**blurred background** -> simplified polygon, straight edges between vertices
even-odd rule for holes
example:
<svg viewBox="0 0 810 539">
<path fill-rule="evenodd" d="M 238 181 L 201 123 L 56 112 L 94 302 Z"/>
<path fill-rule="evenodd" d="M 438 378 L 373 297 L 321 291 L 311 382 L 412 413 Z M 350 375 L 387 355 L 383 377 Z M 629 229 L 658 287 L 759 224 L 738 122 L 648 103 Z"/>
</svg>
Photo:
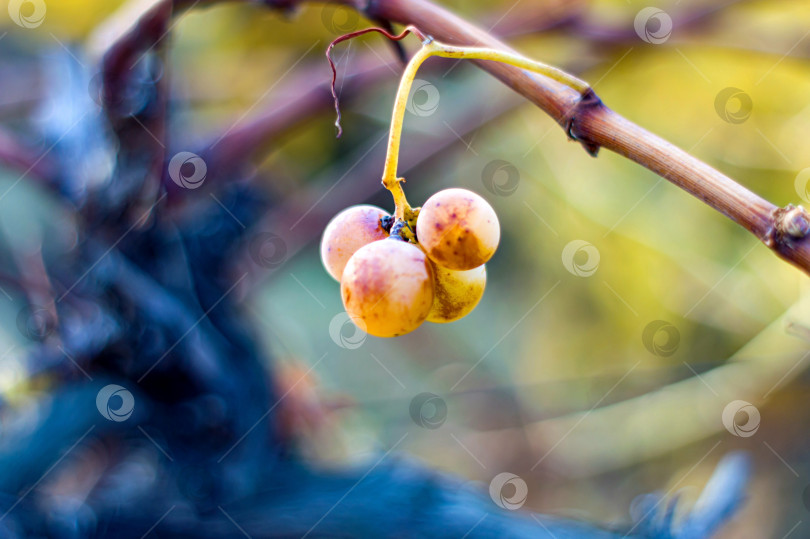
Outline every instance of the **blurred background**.
<svg viewBox="0 0 810 539">
<path fill-rule="evenodd" d="M 486 488 L 502 471 L 518 475 L 529 487 L 525 509 L 601 522 L 627 522 L 632 499 L 646 491 L 681 492 L 687 508 L 723 455 L 739 448 L 754 456 L 754 474 L 748 502 L 719 537 L 802 537 L 810 535 L 810 460 L 807 374 L 810 333 L 807 276 L 780 260 L 744 229 L 649 171 L 607 150 L 593 160 L 541 111 L 471 64 L 432 58 L 420 72 L 406 114 L 400 170 L 410 202 L 417 206 L 437 190 L 458 185 L 483 195 L 497 211 L 503 232 L 499 250 L 488 266 L 488 288 L 477 310 L 453 325 L 425 324 L 412 334 L 389 340 L 358 334 L 344 316 L 338 286 L 321 266 L 317 244 L 327 220 L 350 204 L 371 203 L 393 211 L 391 197 L 379 184 L 391 108 L 401 67 L 392 46 L 379 35 L 364 36 L 335 48 L 344 135 L 336 140 L 325 48 L 336 36 L 372 24 L 352 11 L 334 5 L 308 4 L 285 15 L 258 5 L 234 3 L 193 10 L 172 24 L 162 78 L 168 85 L 167 160 L 182 150 L 212 156 L 218 147 L 250 141 L 251 178 L 278 203 L 261 217 L 259 244 L 272 234 L 271 250 L 250 240 L 245 258 L 233 257 L 234 276 L 258 260 L 234 294 L 272 364 L 288 436 L 313 466 L 331 468 L 362 461 L 390 448 Z M 517 50 L 588 80 L 609 107 L 703 160 L 777 205 L 810 203 L 810 6 L 803 0 L 690 2 L 582 1 L 456 1 L 441 4 L 504 39 Z M 150 2 L 47 0 L 47 13 L 39 21 L 33 2 L 19 22 L 0 11 L 0 122 L 5 134 L 41 153 L 86 117 L 65 109 L 98 113 L 92 82 L 81 103 L 58 81 L 71 70 L 92 81 L 100 55 Z M 11 275 L 50 237 L 68 252 L 78 236 L 71 211 L 54 191 L 26 177 L 6 159 L 0 174 L 0 269 Z M 19 323 L 25 299 L 6 281 L 0 301 L 0 391 L 7 408 L 0 430 L 26 424 L 21 411 L 47 399 L 53 380 L 30 375 L 26 355 L 36 346 Z M 112 166 L 108 153 L 88 158 L 106 137 L 93 129 L 76 147 L 74 194 L 106 181 Z M 187 215 L 217 196 L 206 186 L 174 192 L 172 202 Z M 226 180 L 230 169 L 211 157 L 207 168 Z M 418 41 L 407 37 L 402 46 L 412 53 Z"/>
</svg>

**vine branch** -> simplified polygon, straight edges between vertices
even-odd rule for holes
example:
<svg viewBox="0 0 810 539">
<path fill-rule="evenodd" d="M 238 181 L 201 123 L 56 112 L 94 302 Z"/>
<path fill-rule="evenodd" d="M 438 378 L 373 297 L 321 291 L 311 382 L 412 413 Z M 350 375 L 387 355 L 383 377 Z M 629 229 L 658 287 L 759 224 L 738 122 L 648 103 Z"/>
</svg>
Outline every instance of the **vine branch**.
<svg viewBox="0 0 810 539">
<path fill-rule="evenodd" d="M 810 215 L 801 207 L 780 208 L 757 195 L 697 158 L 626 119 L 603 104 L 594 92 L 582 99 L 579 92 L 546 76 L 508 65 L 482 60 L 473 60 L 479 67 L 487 71 L 547 113 L 561 125 L 569 137 L 580 142 L 589 154 L 594 155 L 603 147 L 636 162 L 693 195 L 745 228 L 783 259 L 810 274 L 810 241 L 806 232 L 810 227 Z M 493 36 L 427 0 L 372 0 L 362 8 L 367 17 L 418 27 L 424 33 L 449 44 L 486 47 L 513 53 L 512 49 Z M 347 6 L 359 8 L 355 0 L 338 0 Z M 285 0 L 285 5 L 295 4 L 295 0 Z"/>
<path fill-rule="evenodd" d="M 551 116 L 564 130 L 568 137 L 579 142 L 593 156 L 603 147 L 636 162 L 693 195 L 745 228 L 779 256 L 810 275 L 810 216 L 801 206 L 781 208 L 769 202 L 690 154 L 626 119 L 603 104 L 593 90 L 583 97 L 578 91 L 548 77 L 516 67 L 486 60 L 472 60 L 478 65 Z M 497 38 L 428 0 L 331 0 L 362 12 L 370 20 L 401 24 L 418 28 L 423 33 L 450 45 L 485 47 L 511 53 L 515 52 Z M 310 0 L 263 0 L 268 7 L 290 10 Z M 162 6 L 173 6 L 176 13 L 189 7 L 189 0 L 163 0 Z M 204 0 L 199 6 L 209 6 L 225 0 Z"/>
</svg>

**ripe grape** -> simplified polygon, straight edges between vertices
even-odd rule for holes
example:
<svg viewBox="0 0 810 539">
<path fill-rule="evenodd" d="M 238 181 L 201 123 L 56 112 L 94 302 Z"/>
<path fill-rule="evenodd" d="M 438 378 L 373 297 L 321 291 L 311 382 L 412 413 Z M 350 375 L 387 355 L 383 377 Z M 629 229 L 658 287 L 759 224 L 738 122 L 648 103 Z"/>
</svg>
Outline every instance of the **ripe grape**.
<svg viewBox="0 0 810 539">
<path fill-rule="evenodd" d="M 416 231 L 419 243 L 423 246 L 429 257 L 437 264 L 453 270 L 470 270 L 482 265 L 490 259 L 497 248 L 500 237 L 500 229 L 498 220 L 494 210 L 484 198 L 468 190 L 457 188 L 451 188 L 439 192 L 430 197 L 422 207 L 418 216 Z"/>
<path fill-rule="evenodd" d="M 434 299 L 432 308 L 427 318 L 428 322 L 441 323 L 448 323 L 462 318 L 471 312 L 476 306 L 483 295 L 486 284 L 486 269 L 485 264 L 471 270 L 461 271 L 451 270 L 435 264 L 432 269 L 434 273 Z"/>
<path fill-rule="evenodd" d="M 386 211 L 378 207 L 370 205 L 356 205 L 345 209 L 334 217 L 326 227 L 321 242 L 321 259 L 329 274 L 339 282 L 347 262 L 358 249 L 372 242 L 385 239 L 388 235 L 381 225 L 379 219 L 390 216 Z"/>
<path fill-rule="evenodd" d="M 413 244 L 391 238 L 371 243 L 357 250 L 345 267 L 341 284 L 341 292 L 344 308 L 355 323 L 369 334 L 381 337 L 391 337 L 405 334 L 417 328 L 427 317 L 433 304 L 434 291 L 432 271 L 425 254 Z"/>
</svg>

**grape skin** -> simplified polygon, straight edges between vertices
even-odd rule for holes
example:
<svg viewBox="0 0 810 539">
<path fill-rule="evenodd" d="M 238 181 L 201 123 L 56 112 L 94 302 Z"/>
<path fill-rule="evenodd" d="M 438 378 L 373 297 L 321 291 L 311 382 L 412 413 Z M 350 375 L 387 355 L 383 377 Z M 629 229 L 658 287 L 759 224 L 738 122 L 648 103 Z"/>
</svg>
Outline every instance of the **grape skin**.
<svg viewBox="0 0 810 539">
<path fill-rule="evenodd" d="M 434 290 L 432 270 L 425 254 L 413 244 L 393 239 L 388 239 L 371 243 L 361 248 L 351 257 L 344 270 L 341 285 L 341 292 L 344 308 L 356 325 L 371 335 L 382 337 L 392 337 L 408 333 L 421 325 L 427 317 L 433 304 Z"/>
<path fill-rule="evenodd" d="M 352 255 L 360 248 L 370 243 L 387 238 L 388 234 L 380 225 L 380 218 L 390 215 L 384 210 L 372 205 L 356 205 L 345 209 L 334 217 L 325 228 L 321 242 L 320 251 L 322 261 L 328 273 L 335 279 L 340 282 L 345 267 Z"/>
<path fill-rule="evenodd" d="M 451 270 L 435 264 L 432 269 L 434 273 L 434 302 L 426 320 L 435 323 L 448 323 L 461 319 L 472 311 L 476 307 L 483 295 L 486 285 L 486 269 L 485 264 L 471 270 L 461 271 Z"/>
<path fill-rule="evenodd" d="M 430 197 L 422 207 L 417 220 L 417 234 L 418 240 L 434 263 L 446 268 L 456 270 L 470 270 L 481 266 L 491 258 L 498 246 L 500 235 L 499 222 L 494 210 L 485 199 L 473 192 L 465 189 L 451 188 L 439 192 Z"/>
</svg>

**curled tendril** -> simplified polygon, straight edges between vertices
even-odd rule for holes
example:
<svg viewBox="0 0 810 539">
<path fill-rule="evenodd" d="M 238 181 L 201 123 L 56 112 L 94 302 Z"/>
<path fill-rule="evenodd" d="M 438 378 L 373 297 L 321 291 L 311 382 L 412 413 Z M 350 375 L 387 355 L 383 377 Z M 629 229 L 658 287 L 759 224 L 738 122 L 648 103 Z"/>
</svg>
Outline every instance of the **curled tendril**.
<svg viewBox="0 0 810 539">
<path fill-rule="evenodd" d="M 336 85 L 337 73 L 335 64 L 331 56 L 331 52 L 335 45 L 361 35 L 372 32 L 378 32 L 382 34 L 393 41 L 400 41 L 409 34 L 412 33 L 425 43 L 428 38 L 420 31 L 416 27 L 408 26 L 398 35 L 392 34 L 383 28 L 377 27 L 371 27 L 346 34 L 337 38 L 330 43 L 326 50 L 326 56 L 329 62 L 332 72 L 332 77 L 331 90 L 337 117 L 335 124 L 337 128 L 337 139 L 342 135 L 342 128 L 340 123 L 341 115 L 339 105 L 339 98 L 336 91 Z"/>
</svg>

